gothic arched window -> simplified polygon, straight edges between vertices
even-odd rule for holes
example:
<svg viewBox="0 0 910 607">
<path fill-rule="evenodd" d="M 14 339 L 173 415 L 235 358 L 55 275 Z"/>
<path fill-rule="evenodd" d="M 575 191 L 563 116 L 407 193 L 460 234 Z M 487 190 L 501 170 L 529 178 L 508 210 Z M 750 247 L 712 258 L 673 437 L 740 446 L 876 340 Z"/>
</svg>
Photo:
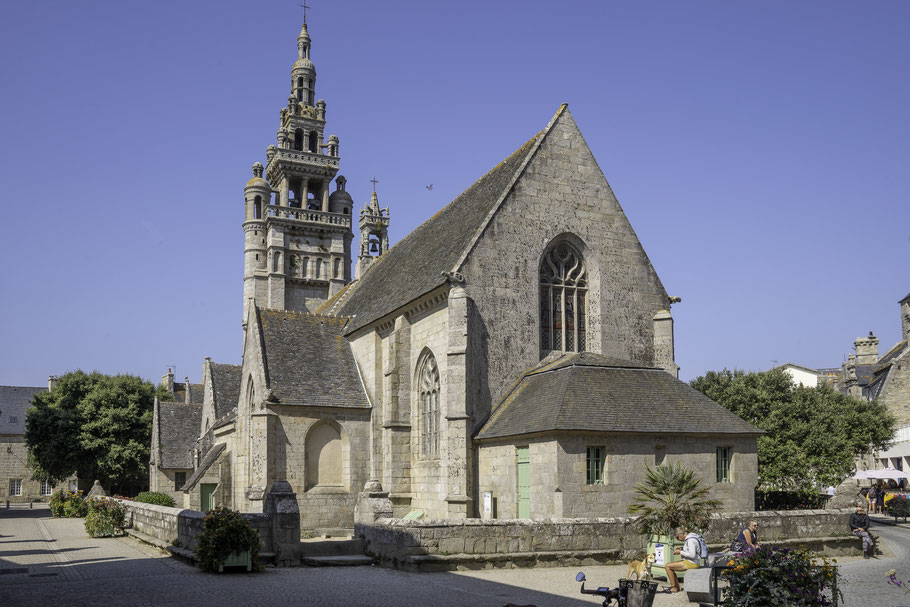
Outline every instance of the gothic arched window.
<svg viewBox="0 0 910 607">
<path fill-rule="evenodd" d="M 440 381 L 439 372 L 436 360 L 432 353 L 428 353 L 422 364 L 418 379 L 418 386 L 420 405 L 421 455 L 426 456 L 435 456 L 439 454 L 440 398 Z"/>
<path fill-rule="evenodd" d="M 558 242 L 544 256 L 540 266 L 540 295 L 539 299 L 540 315 L 540 346 L 543 351 L 581 352 L 586 350 L 586 310 L 587 278 L 584 260 L 575 248 L 566 242 Z"/>
<path fill-rule="evenodd" d="M 294 136 L 294 140 L 293 149 L 299 151 L 303 151 L 304 135 L 302 129 L 299 128 L 295 130 Z"/>
</svg>

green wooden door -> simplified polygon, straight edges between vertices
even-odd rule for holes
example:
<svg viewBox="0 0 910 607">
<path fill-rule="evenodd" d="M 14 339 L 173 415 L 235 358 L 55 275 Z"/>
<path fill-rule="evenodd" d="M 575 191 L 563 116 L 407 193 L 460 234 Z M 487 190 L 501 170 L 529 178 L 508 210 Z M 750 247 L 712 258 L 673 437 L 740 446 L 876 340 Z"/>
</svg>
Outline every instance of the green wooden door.
<svg viewBox="0 0 910 607">
<path fill-rule="evenodd" d="M 517 476 L 518 514 L 518 518 L 530 518 L 530 466 L 529 447 L 526 446 L 522 447 L 517 447 Z"/>
<path fill-rule="evenodd" d="M 217 484 L 205 484 L 201 484 L 201 509 L 204 513 L 214 508 L 214 494 Z"/>
</svg>

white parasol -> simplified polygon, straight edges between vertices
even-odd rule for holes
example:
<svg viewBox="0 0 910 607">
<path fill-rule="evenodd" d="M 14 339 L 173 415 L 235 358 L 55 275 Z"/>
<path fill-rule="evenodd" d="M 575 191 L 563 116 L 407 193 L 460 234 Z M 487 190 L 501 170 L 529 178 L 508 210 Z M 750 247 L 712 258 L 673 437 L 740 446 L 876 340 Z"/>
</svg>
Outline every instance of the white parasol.
<svg viewBox="0 0 910 607">
<path fill-rule="evenodd" d="M 902 478 L 910 478 L 910 474 L 904 472 L 891 467 L 874 470 L 869 470 L 865 471 L 865 478 L 870 479 L 889 479 L 898 480 Z"/>
</svg>

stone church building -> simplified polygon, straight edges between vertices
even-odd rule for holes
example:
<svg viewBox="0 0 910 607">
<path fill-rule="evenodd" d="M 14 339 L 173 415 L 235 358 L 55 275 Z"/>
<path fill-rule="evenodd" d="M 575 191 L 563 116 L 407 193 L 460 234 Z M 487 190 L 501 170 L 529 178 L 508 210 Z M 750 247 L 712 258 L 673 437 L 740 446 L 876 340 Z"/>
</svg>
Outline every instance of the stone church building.
<svg viewBox="0 0 910 607">
<path fill-rule="evenodd" d="M 762 432 L 677 379 L 671 304 L 680 300 L 668 295 L 565 104 L 545 127 L 433 216 L 390 249 L 387 232 L 392 213 L 379 205 L 377 192 L 359 213 L 341 175 L 338 137 L 326 134 L 326 102 L 315 98 L 316 71 L 311 58 L 311 39 L 304 23 L 291 73 L 291 93 L 281 114 L 277 140 L 244 188 L 244 302 L 242 363 L 220 379 L 205 373 L 196 439 L 171 438 L 157 429 L 158 449 L 186 456 L 173 458 L 188 478 L 179 491 L 187 507 L 229 506 L 244 511 L 261 511 L 270 484 L 286 479 L 297 493 L 303 528 L 352 528 L 355 502 L 367 483 L 388 492 L 396 514 L 440 519 L 623 516 L 647 464 L 681 462 L 695 469 L 725 509 L 750 510 L 757 477 L 756 439 Z M 220 381 L 236 384 L 236 398 L 228 403 L 215 386 Z"/>
</svg>

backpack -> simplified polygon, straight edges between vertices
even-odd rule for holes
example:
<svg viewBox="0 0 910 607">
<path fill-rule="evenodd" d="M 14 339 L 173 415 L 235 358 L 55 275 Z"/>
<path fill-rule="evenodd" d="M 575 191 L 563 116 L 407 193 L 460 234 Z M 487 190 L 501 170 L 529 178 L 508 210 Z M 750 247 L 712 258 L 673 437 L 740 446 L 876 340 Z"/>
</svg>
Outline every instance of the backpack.
<svg viewBox="0 0 910 607">
<path fill-rule="evenodd" d="M 707 545 L 703 537 L 699 535 L 697 539 L 699 543 L 699 557 L 702 559 L 706 559 L 709 553 Z"/>
</svg>

